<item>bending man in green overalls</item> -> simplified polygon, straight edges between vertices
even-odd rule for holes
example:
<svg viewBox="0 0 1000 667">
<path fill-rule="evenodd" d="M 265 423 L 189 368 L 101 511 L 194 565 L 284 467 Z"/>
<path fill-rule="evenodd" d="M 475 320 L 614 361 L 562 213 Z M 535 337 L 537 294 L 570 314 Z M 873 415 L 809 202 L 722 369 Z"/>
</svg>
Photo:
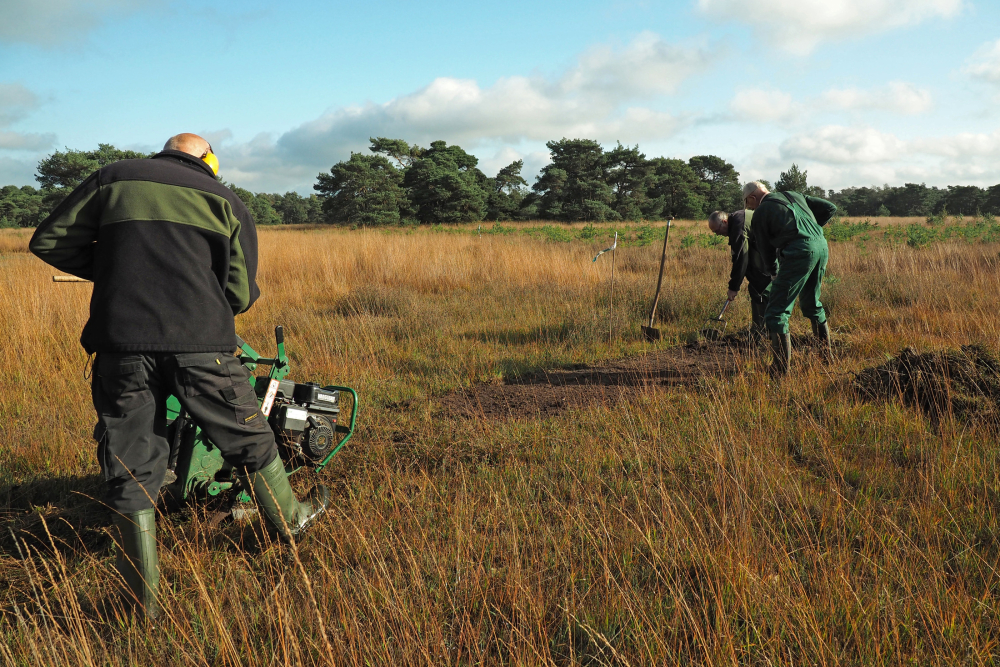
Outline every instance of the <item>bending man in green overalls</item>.
<svg viewBox="0 0 1000 667">
<path fill-rule="evenodd" d="M 828 260 L 828 247 L 822 228 L 834 214 L 836 206 L 827 200 L 790 191 L 770 193 L 759 181 L 744 185 L 743 194 L 746 208 L 754 211 L 752 230 L 767 271 L 772 276 L 771 291 L 764 318 L 770 337 L 774 362 L 771 370 L 774 375 L 787 375 L 790 367 L 791 347 L 788 323 L 796 298 L 805 317 L 811 319 L 813 332 L 820 340 L 827 358 L 831 357 L 830 332 L 825 311 L 820 299 L 821 286 Z"/>
</svg>

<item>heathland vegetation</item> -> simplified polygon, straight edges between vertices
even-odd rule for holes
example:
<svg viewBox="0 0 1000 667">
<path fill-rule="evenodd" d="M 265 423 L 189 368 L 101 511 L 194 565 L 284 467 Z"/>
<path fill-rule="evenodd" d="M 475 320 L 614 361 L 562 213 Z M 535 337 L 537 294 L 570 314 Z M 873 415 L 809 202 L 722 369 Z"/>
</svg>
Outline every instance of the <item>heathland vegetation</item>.
<svg viewBox="0 0 1000 667">
<path fill-rule="evenodd" d="M 0 231 L 0 506 L 0 663 L 16 665 L 582 664 L 985 665 L 1000 661 L 1000 363 L 994 349 L 1000 330 L 1000 225 L 996 222 L 998 188 L 856 188 L 823 193 L 794 164 L 774 185 L 831 197 L 845 214 L 824 227 L 832 254 L 822 296 L 833 322 L 836 360 L 828 367 L 809 347 L 808 322 L 793 317 L 795 381 L 772 382 L 764 371 L 768 357 L 737 333 L 709 344 L 696 333 L 722 303 L 729 261 L 725 239 L 702 231 L 707 210 L 739 207 L 739 174 L 720 158 L 648 159 L 635 149 L 579 140 L 550 142 L 553 160 L 529 189 L 517 162 L 486 178 L 466 151 L 437 141 L 427 149 L 376 138 L 370 154 L 355 154 L 318 178 L 316 196 L 237 191 L 260 222 L 261 301 L 237 322 L 238 332 L 261 352 L 271 351 L 273 326 L 284 324 L 294 380 L 353 385 L 362 399 L 358 434 L 318 477 L 334 491 L 333 508 L 302 543 L 287 549 L 271 543 L 251 516 L 214 524 L 215 501 L 193 503 L 159 517 L 164 619 L 154 632 L 121 620 L 108 512 L 98 502 L 102 482 L 91 435 L 94 419 L 79 332 L 88 315 L 89 285 L 51 283 L 51 270 L 26 252 L 30 229 Z M 6 225 L 31 227 L 95 167 L 138 154 L 103 145 L 93 152 L 57 152 L 38 165 L 39 188 L 3 188 L 0 207 Z M 657 322 L 664 338 L 653 346 L 642 340 L 665 228 L 656 218 L 681 212 L 670 236 Z M 750 307 L 741 297 L 728 312 L 730 334 L 746 325 Z M 616 254 L 590 261 L 618 233 Z M 317 477 L 301 471 L 293 479 L 301 492 Z"/>
<path fill-rule="evenodd" d="M 478 159 L 458 146 L 435 140 L 426 149 L 399 139 L 374 138 L 369 153 L 355 153 L 317 176 L 314 194 L 305 197 L 292 191 L 281 194 L 257 193 L 229 184 L 251 210 L 258 224 L 331 224 L 368 227 L 414 223 L 430 224 L 487 221 L 517 221 L 541 219 L 566 222 L 601 222 L 705 218 L 711 211 L 741 208 L 741 175 L 723 158 L 706 154 L 685 160 L 661 157 L 649 158 L 637 148 L 618 144 L 607 151 L 596 140 L 563 139 L 546 143 L 552 159 L 530 186 L 522 175 L 523 161 L 516 160 L 489 177 L 478 168 Z M 931 187 L 910 183 L 900 186 L 851 187 L 836 191 L 809 184 L 806 171 L 793 164 L 773 182 L 776 189 L 799 191 L 831 199 L 845 216 L 916 216 L 944 220 L 950 214 L 972 217 L 1000 215 L 1000 184 L 987 188 L 968 186 Z M 94 170 L 119 159 L 147 157 L 103 143 L 93 151 L 59 150 L 40 161 L 36 178 L 40 186 L 0 187 L 0 227 L 31 227 L 37 225 L 64 195 Z"/>
<path fill-rule="evenodd" d="M 101 481 L 90 434 L 94 421 L 79 334 L 88 312 L 89 285 L 51 283 L 49 269 L 25 251 L 29 230 L 0 232 L 0 471 L 0 663 L 17 665 L 243 664 L 552 665 L 770 664 L 775 665 L 988 665 L 1000 660 L 1000 418 L 995 343 L 1000 332 L 998 239 L 941 233 L 970 223 L 840 220 L 824 291 L 837 343 L 832 367 L 803 345 L 794 352 L 795 380 L 775 383 L 763 371 L 768 358 L 735 337 L 708 345 L 694 335 L 724 296 L 729 253 L 700 231 L 702 220 L 674 223 L 657 323 L 665 338 L 653 346 L 640 338 L 658 267 L 663 225 L 614 224 L 628 239 L 618 248 L 613 320 L 609 329 L 610 256 L 590 261 L 615 232 L 611 224 L 487 223 L 359 230 L 265 228 L 260 232 L 262 300 L 236 324 L 258 351 L 271 350 L 273 325 L 284 324 L 294 379 L 354 385 L 363 402 L 359 433 L 320 476 L 334 491 L 333 509 L 293 551 L 262 540 L 252 519 L 211 525 L 212 504 L 197 503 L 159 519 L 164 621 L 154 632 L 115 621 L 114 547 L 108 536 L 109 515 L 95 500 Z M 741 298 L 728 314 L 731 332 L 749 321 L 749 305 Z M 922 244 L 895 235 L 912 223 L 938 235 Z M 806 320 L 793 318 L 795 342 L 808 342 Z M 953 351 L 931 358 L 901 349 Z M 300 491 L 314 481 L 298 472 Z"/>
</svg>

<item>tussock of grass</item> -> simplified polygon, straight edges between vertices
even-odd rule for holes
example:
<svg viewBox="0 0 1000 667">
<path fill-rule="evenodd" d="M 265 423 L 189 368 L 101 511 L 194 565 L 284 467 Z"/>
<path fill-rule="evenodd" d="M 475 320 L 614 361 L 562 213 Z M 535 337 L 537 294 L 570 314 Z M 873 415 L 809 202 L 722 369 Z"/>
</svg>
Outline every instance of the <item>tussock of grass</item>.
<svg viewBox="0 0 1000 667">
<path fill-rule="evenodd" d="M 360 285 L 351 290 L 348 294 L 338 300 L 332 312 L 345 316 L 358 315 L 366 315 L 378 317 L 401 317 L 409 314 L 413 308 L 413 299 L 408 290 L 397 289 L 393 290 L 381 285 Z"/>
<path fill-rule="evenodd" d="M 27 253 L 28 249 L 27 244 L 34 229 L 0 229 L 0 255 L 4 255 L 18 253 Z"/>
<path fill-rule="evenodd" d="M 992 664 L 1000 653 L 997 434 L 989 424 L 943 416 L 937 424 L 900 400 L 867 402 L 841 381 L 910 345 L 918 351 L 997 341 L 998 245 L 941 240 L 919 250 L 902 244 L 831 243 L 830 281 L 824 294 L 841 347 L 833 367 L 797 351 L 794 380 L 775 385 L 761 372 L 766 360 L 748 353 L 735 376 L 686 387 L 648 387 L 624 402 L 596 403 L 551 418 L 451 419 L 420 401 L 402 402 L 549 368 L 643 354 L 641 334 L 661 253 L 656 242 L 617 249 L 614 340 L 608 344 L 610 257 L 590 260 L 607 243 L 606 230 L 564 242 L 520 233 L 489 234 L 441 234 L 426 230 L 265 230 L 261 232 L 261 300 L 237 328 L 261 353 L 273 349 L 272 327 L 284 324 L 294 379 L 350 384 L 362 394 L 361 430 L 321 476 L 334 492 L 333 509 L 294 551 L 273 545 L 253 522 L 210 527 L 204 504 L 159 519 L 165 621 L 151 632 L 116 617 L 113 545 L 102 530 L 108 517 L 92 499 L 99 475 L 90 438 L 93 418 L 78 335 L 88 312 L 89 286 L 50 283 L 51 271 L 25 253 L 0 251 L 0 346 L 0 494 L 4 537 L 0 542 L 0 662 L 7 664 L 779 664 L 783 665 Z M 724 298 L 729 259 L 724 249 L 671 242 L 658 325 L 668 346 L 685 339 Z M 749 321 L 749 305 L 741 298 L 727 314 L 734 328 Z M 301 492 L 315 481 L 301 473 L 293 479 Z M 809 325 L 796 315 L 792 330 L 802 335 Z"/>
</svg>

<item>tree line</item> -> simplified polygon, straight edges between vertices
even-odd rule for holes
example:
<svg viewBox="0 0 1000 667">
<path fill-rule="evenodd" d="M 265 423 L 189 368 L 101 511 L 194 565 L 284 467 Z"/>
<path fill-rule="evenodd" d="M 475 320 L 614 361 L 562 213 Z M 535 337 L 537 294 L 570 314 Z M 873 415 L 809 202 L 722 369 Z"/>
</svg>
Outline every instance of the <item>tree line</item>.
<svg viewBox="0 0 1000 667">
<path fill-rule="evenodd" d="M 458 146 L 435 140 L 426 149 L 400 139 L 371 138 L 368 153 L 355 153 L 318 175 L 314 195 L 257 193 L 226 183 L 248 206 L 258 224 L 327 224 L 375 226 L 412 222 L 433 224 L 493 220 L 619 221 L 704 218 L 713 210 L 734 210 L 742 207 L 740 174 L 724 159 L 708 154 L 685 160 L 661 157 L 648 158 L 636 147 L 617 145 L 609 150 L 589 139 L 563 139 L 546 142 L 552 159 L 530 186 L 522 176 L 523 160 L 514 161 L 490 177 L 478 168 L 478 159 Z M 1000 184 L 987 188 L 972 186 L 929 187 L 911 183 L 900 186 L 851 187 L 829 192 L 808 183 L 808 172 L 794 164 L 778 178 L 771 189 L 792 190 L 829 198 L 845 216 L 923 216 L 1000 214 Z M 100 143 L 96 151 L 59 150 L 39 161 L 36 179 L 40 187 L 8 185 L 0 188 L 0 227 L 33 227 L 45 218 L 64 196 L 96 169 L 119 160 L 152 156 Z"/>
<path fill-rule="evenodd" d="M 830 199 L 837 204 L 843 215 L 858 216 L 925 216 L 958 215 L 969 216 L 987 214 L 1000 216 L 1000 184 L 987 188 L 972 186 L 950 186 L 946 188 L 928 187 L 923 184 L 908 183 L 903 186 L 893 186 L 853 187 L 830 193 Z"/>
<path fill-rule="evenodd" d="M 619 145 L 607 152 L 596 140 L 563 139 L 546 143 L 552 159 L 530 187 L 521 175 L 523 160 L 513 161 L 491 178 L 478 169 L 478 159 L 459 146 L 436 140 L 429 147 L 411 146 L 402 139 L 371 138 L 370 154 L 352 152 L 350 159 L 335 164 L 328 173 L 319 174 L 315 187 L 323 201 L 323 211 L 330 222 L 353 225 L 386 225 L 408 220 L 427 223 L 541 219 L 567 221 L 659 220 L 668 216 L 698 218 L 717 208 L 733 209 L 741 205 L 739 175 L 732 165 L 715 156 L 696 156 L 687 161 L 665 158 L 648 159 L 638 148 Z"/>
</svg>

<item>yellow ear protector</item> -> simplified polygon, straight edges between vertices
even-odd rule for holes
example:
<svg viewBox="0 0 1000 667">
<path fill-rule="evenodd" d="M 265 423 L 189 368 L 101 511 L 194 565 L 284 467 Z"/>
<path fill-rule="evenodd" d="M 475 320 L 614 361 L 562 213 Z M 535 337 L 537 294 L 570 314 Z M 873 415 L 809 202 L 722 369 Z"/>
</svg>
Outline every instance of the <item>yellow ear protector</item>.
<svg viewBox="0 0 1000 667">
<path fill-rule="evenodd" d="M 219 162 L 210 145 L 209 146 L 205 153 L 201 158 L 212 170 L 214 175 L 218 175 L 219 167 Z"/>
</svg>

